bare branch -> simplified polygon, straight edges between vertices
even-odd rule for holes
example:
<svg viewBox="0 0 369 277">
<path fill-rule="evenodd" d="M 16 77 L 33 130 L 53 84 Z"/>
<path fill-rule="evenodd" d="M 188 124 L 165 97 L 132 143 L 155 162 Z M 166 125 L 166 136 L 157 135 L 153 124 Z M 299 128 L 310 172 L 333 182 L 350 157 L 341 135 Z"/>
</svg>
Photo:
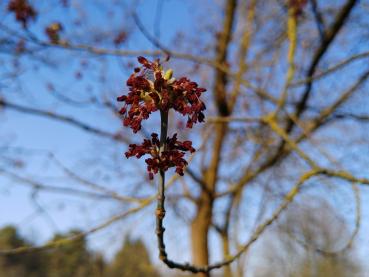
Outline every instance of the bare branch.
<svg viewBox="0 0 369 277">
<path fill-rule="evenodd" d="M 114 134 L 94 127 L 68 116 L 58 114 L 48 111 L 41 110 L 24 106 L 9 102 L 1 98 L 0 99 L 0 107 L 5 108 L 11 109 L 19 112 L 34 115 L 41 116 L 62 122 L 67 123 L 71 125 L 79 128 L 83 130 L 100 136 L 109 138 L 115 141 L 121 142 L 130 143 L 127 139 L 118 134 Z"/>
</svg>

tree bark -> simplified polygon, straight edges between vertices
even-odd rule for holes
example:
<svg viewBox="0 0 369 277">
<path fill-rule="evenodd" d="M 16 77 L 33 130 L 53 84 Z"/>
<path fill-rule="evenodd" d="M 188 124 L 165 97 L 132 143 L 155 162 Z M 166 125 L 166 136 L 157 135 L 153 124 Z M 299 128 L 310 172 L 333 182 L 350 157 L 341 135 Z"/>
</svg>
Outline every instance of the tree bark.
<svg viewBox="0 0 369 277">
<path fill-rule="evenodd" d="M 209 264 L 208 234 L 211 222 L 212 212 L 213 205 L 212 200 L 207 193 L 203 191 L 201 197 L 201 203 L 202 204 L 198 205 L 196 217 L 192 220 L 191 228 L 192 248 L 193 262 L 198 265 L 205 265 Z M 210 273 L 200 273 L 196 276 L 210 276 Z"/>
</svg>

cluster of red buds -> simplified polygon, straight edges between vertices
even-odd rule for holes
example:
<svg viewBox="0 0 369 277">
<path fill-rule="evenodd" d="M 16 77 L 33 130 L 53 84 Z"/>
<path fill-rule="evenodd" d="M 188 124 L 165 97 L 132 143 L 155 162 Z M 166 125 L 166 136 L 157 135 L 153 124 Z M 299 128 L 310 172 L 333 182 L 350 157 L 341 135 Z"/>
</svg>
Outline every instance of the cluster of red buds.
<svg viewBox="0 0 369 277">
<path fill-rule="evenodd" d="M 136 133 L 140 130 L 142 121 L 148 119 L 151 113 L 157 111 L 168 113 L 169 109 L 172 109 L 187 117 L 187 127 L 192 128 L 193 124 L 204 121 L 204 116 L 203 112 L 206 108 L 204 103 L 200 99 L 201 95 L 206 89 L 198 87 L 197 83 L 191 81 L 187 78 L 183 77 L 177 80 L 172 76 L 174 72 L 170 69 L 164 72 L 159 60 L 152 62 L 143 57 L 138 57 L 138 61 L 142 66 L 135 68 L 134 72 L 127 81 L 127 85 L 129 89 L 128 95 L 122 95 L 116 99 L 124 104 L 120 111 L 123 116 L 123 125 L 129 127 Z M 172 167 L 176 167 L 176 173 L 182 175 L 187 162 L 184 158 L 186 150 L 192 153 L 196 150 L 192 147 L 192 141 L 186 141 L 182 142 L 177 140 L 177 133 L 171 138 L 168 137 L 164 143 L 165 147 L 161 150 L 161 144 L 156 133 L 152 133 L 151 140 L 147 139 L 140 145 L 133 144 L 129 145 L 129 149 L 125 154 L 127 158 L 134 156 L 139 158 L 146 154 L 152 157 L 145 160 L 150 179 L 161 170 L 166 171 Z"/>
<path fill-rule="evenodd" d="M 168 137 L 166 141 L 166 149 L 160 153 L 160 142 L 156 133 L 151 133 L 151 140 L 145 139 L 144 142 L 140 145 L 133 144 L 129 145 L 129 150 L 125 154 L 127 158 L 134 156 L 137 158 L 139 158 L 148 153 L 152 157 L 145 160 L 147 164 L 147 170 L 149 174 L 149 178 L 153 179 L 154 174 L 156 174 L 161 169 L 164 171 L 168 170 L 171 167 L 176 167 L 176 171 L 179 175 L 183 176 L 184 172 L 183 171 L 185 166 L 187 166 L 187 161 L 183 158 L 186 151 L 195 152 L 195 150 L 192 146 L 192 141 L 187 141 L 181 142 L 177 140 L 177 133 L 171 138 Z"/>
<path fill-rule="evenodd" d="M 134 133 L 140 130 L 142 120 L 148 119 L 150 114 L 158 110 L 167 111 L 171 108 L 188 117 L 187 124 L 187 128 L 192 128 L 193 124 L 199 122 L 203 122 L 204 118 L 203 112 L 206 108 L 204 103 L 200 99 L 201 94 L 206 91 L 206 89 L 198 87 L 197 83 L 191 81 L 184 77 L 177 80 L 172 77 L 173 70 L 164 72 L 159 61 L 149 62 L 145 57 L 139 57 L 138 60 L 143 66 L 135 69 L 135 73 L 132 74 L 127 81 L 127 85 L 129 89 L 128 95 L 119 96 L 117 100 L 125 103 L 124 107 L 119 112 L 125 116 L 123 124 L 132 128 Z"/>
<path fill-rule="evenodd" d="M 35 19 L 37 14 L 37 13 L 33 7 L 29 4 L 27 0 L 11 0 L 8 5 L 8 9 L 9 11 L 14 13 L 17 21 L 21 22 L 23 28 L 27 28 L 27 24 L 30 19 Z"/>
</svg>

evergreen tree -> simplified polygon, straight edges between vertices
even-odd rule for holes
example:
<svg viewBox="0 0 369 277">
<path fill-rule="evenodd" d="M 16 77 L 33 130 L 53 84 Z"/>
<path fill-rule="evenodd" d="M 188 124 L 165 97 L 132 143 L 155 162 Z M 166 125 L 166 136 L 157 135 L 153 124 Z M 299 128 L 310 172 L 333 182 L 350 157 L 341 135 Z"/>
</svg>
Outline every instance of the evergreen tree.
<svg viewBox="0 0 369 277">
<path fill-rule="evenodd" d="M 4 256 L 0 256 L 0 277 L 20 277 L 24 276 L 31 277 L 42 277 L 46 275 L 44 264 L 44 253 L 29 253 L 27 254 L 12 255 Z M 6 226 L 0 230 L 0 249 L 11 249 L 23 246 L 32 246 L 32 244 L 23 239 L 18 232 L 14 226 Z"/>
<path fill-rule="evenodd" d="M 121 249 L 110 264 L 106 265 L 102 255 L 99 253 L 92 253 L 87 247 L 87 243 L 83 237 L 73 241 L 67 241 L 58 247 L 42 252 L 23 253 L 18 255 L 12 255 L 0 256 L 0 277 L 126 277 L 137 277 L 141 276 L 150 277 L 158 277 L 160 276 L 156 271 L 150 260 L 148 252 L 143 242 L 140 240 L 133 241 L 126 238 Z M 12 226 L 8 226 L 0 229 L 0 249 L 11 249 L 23 246 L 30 247 L 34 245 L 21 237 L 16 228 Z M 81 233 L 77 230 L 73 230 L 64 234 L 56 234 L 50 242 L 59 241 Z"/>
<path fill-rule="evenodd" d="M 101 256 L 97 256 L 90 253 L 86 246 L 86 241 L 84 238 L 80 238 L 71 242 L 66 243 L 57 248 L 50 250 L 48 254 L 48 264 L 47 268 L 48 276 L 53 277 L 65 277 L 69 276 L 78 277 L 99 277 L 103 276 L 104 261 Z M 55 235 L 52 241 L 60 240 L 71 236 L 78 235 L 81 231 L 74 230 L 64 235 L 59 234 Z"/>
<path fill-rule="evenodd" d="M 156 271 L 154 267 L 151 263 L 148 252 L 143 242 L 140 240 L 133 241 L 127 238 L 126 238 L 120 251 L 116 255 L 114 259 L 108 268 L 106 276 L 109 277 L 138 277 L 142 276 L 149 277 L 156 277 L 160 276 Z"/>
</svg>

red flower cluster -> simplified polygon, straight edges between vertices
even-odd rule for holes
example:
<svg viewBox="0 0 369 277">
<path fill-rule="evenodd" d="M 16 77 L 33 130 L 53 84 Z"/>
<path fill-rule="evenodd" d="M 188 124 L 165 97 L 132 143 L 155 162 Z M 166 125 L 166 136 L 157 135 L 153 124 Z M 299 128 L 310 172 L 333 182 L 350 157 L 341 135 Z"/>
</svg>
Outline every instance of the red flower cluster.
<svg viewBox="0 0 369 277">
<path fill-rule="evenodd" d="M 27 22 L 31 19 L 35 19 L 37 13 L 33 7 L 29 4 L 27 0 L 11 0 L 8 5 L 8 10 L 11 12 L 15 13 L 16 20 L 22 23 L 23 28 L 27 28 Z"/>
<path fill-rule="evenodd" d="M 177 140 L 177 133 L 171 138 L 168 137 L 166 141 L 166 149 L 160 153 L 160 142 L 158 138 L 158 134 L 154 133 L 153 132 L 151 140 L 145 139 L 143 143 L 140 145 L 133 144 L 129 145 L 129 150 L 125 154 L 127 158 L 134 156 L 137 158 L 141 158 L 143 155 L 148 154 L 152 157 L 145 160 L 149 174 L 149 178 L 153 179 L 154 174 L 158 173 L 160 169 L 166 171 L 171 167 L 176 167 L 176 171 L 179 175 L 183 176 L 184 172 L 184 167 L 187 166 L 187 161 L 183 158 L 186 151 L 195 152 L 195 150 L 192 146 L 192 141 L 187 141 L 181 142 Z"/>
<path fill-rule="evenodd" d="M 134 72 L 127 81 L 127 85 L 129 89 L 128 95 L 124 95 L 117 98 L 118 101 L 126 102 L 124 106 L 120 111 L 125 117 L 123 122 L 125 126 L 130 126 L 135 133 L 141 129 L 141 123 L 143 119 L 148 119 L 151 113 L 157 110 L 167 111 L 171 108 L 181 113 L 188 116 L 187 127 L 192 128 L 193 124 L 204 120 L 204 116 L 203 112 L 206 108 L 204 103 L 200 99 L 201 94 L 207 90 L 198 86 L 198 84 L 184 77 L 177 80 L 173 79 L 171 70 L 164 72 L 159 60 L 152 62 L 143 57 L 139 57 L 138 60 L 142 65 L 140 68 L 136 68 Z"/>
<path fill-rule="evenodd" d="M 171 108 L 188 117 L 187 127 L 192 128 L 193 124 L 204 120 L 204 115 L 205 105 L 200 99 L 201 94 L 206 91 L 204 88 L 199 88 L 197 84 L 184 77 L 177 80 L 172 77 L 172 69 L 164 72 L 159 60 L 152 62 L 143 57 L 138 57 L 138 61 L 142 67 L 135 68 L 134 72 L 127 81 L 127 85 L 129 89 L 128 95 L 123 95 L 117 98 L 118 101 L 125 102 L 124 106 L 121 108 L 120 113 L 124 115 L 123 124 L 130 127 L 134 133 L 138 132 L 141 128 L 142 121 L 148 119 L 151 113 L 159 110 L 167 114 Z M 147 139 L 140 145 L 133 144 L 129 145 L 129 149 L 125 154 L 127 158 L 132 157 L 140 158 L 145 154 L 151 155 L 151 157 L 145 160 L 150 179 L 160 171 L 167 171 L 170 167 L 175 167 L 178 174 L 182 176 L 187 162 L 184 158 L 185 152 L 195 152 L 191 141 L 186 141 L 182 142 L 177 140 L 177 134 L 163 142 L 160 142 L 156 133 L 152 133 L 151 140 Z M 160 149 L 161 143 L 164 149 Z"/>
</svg>

